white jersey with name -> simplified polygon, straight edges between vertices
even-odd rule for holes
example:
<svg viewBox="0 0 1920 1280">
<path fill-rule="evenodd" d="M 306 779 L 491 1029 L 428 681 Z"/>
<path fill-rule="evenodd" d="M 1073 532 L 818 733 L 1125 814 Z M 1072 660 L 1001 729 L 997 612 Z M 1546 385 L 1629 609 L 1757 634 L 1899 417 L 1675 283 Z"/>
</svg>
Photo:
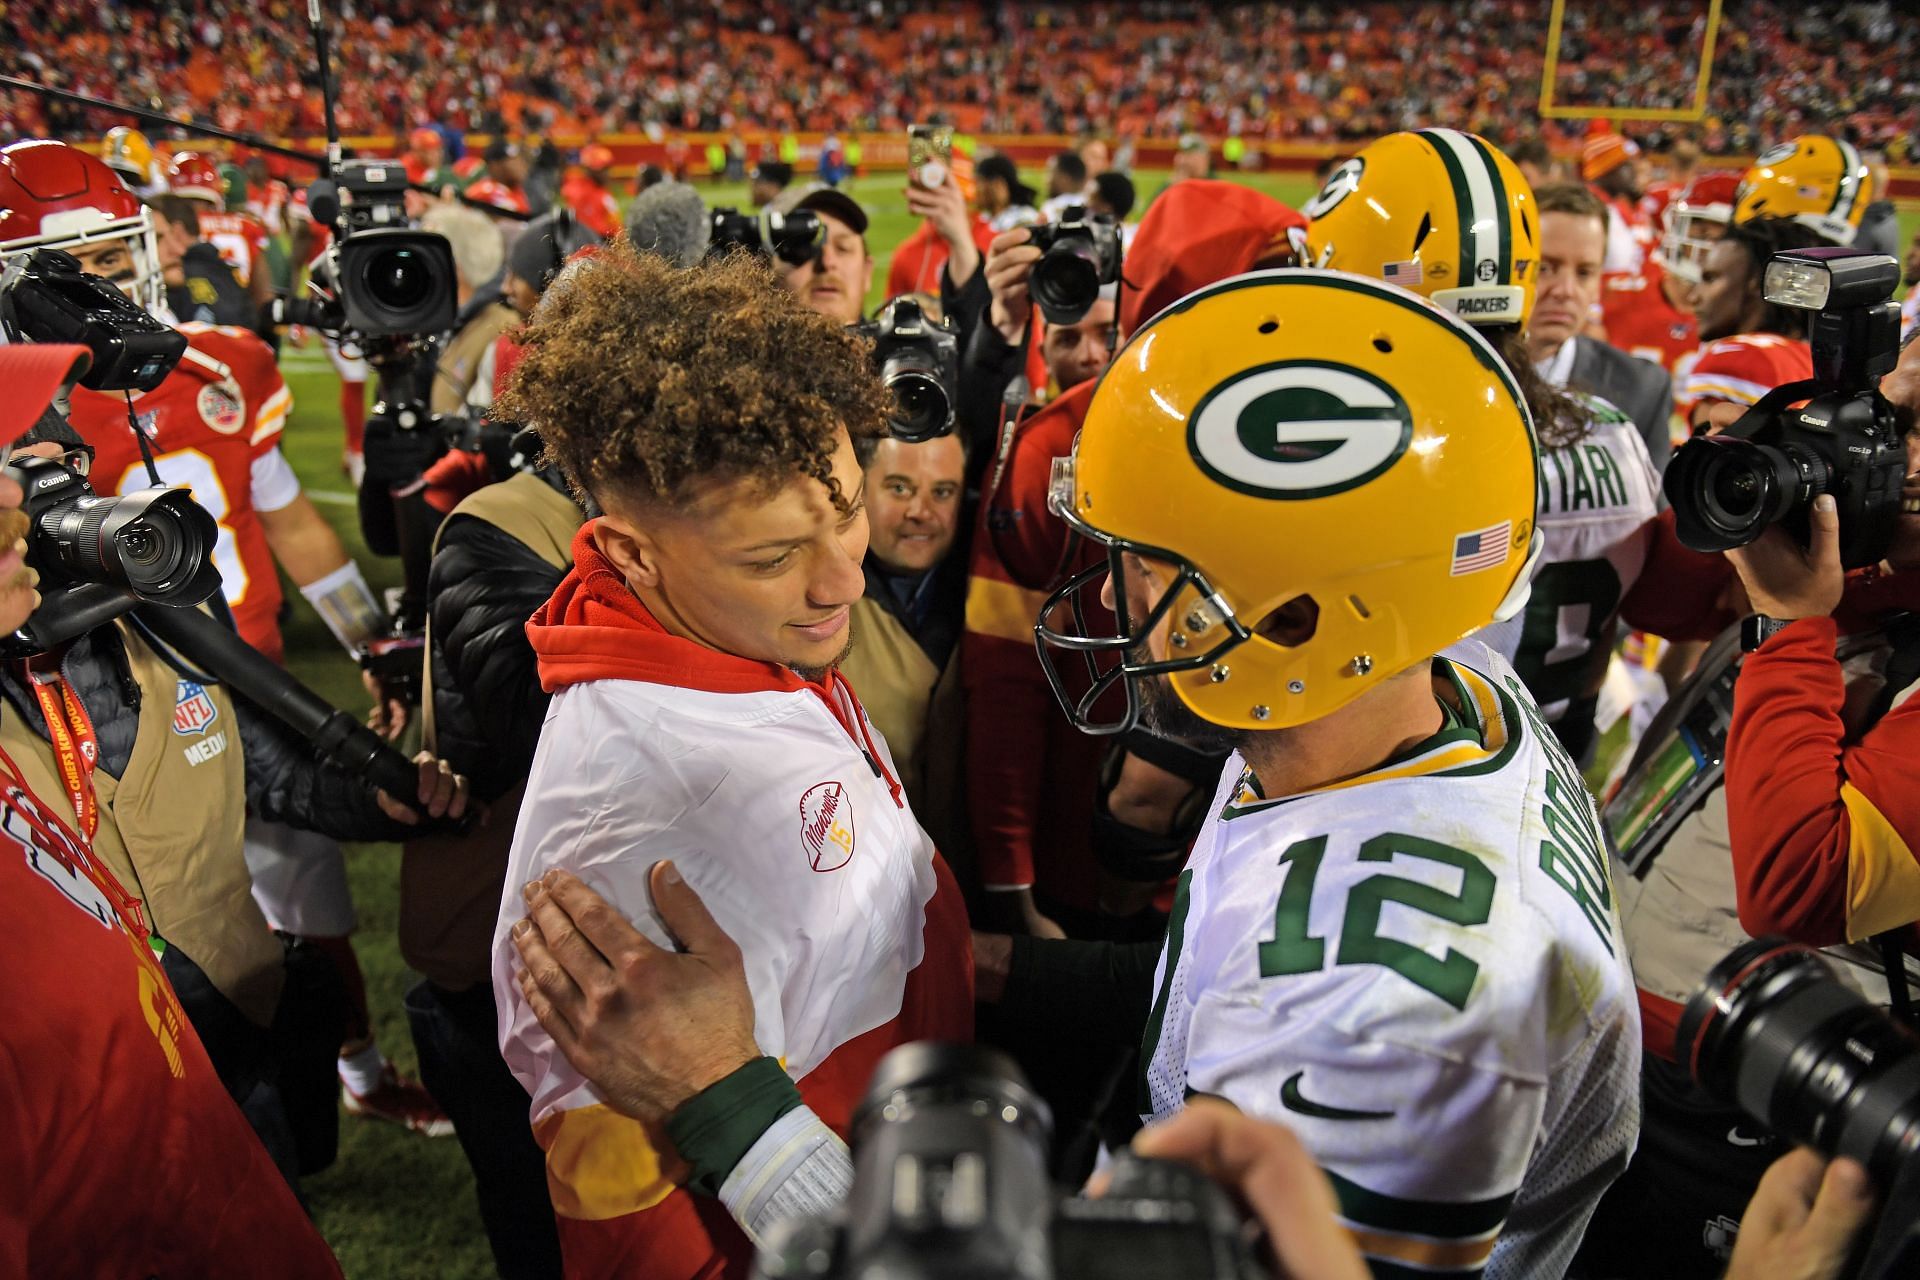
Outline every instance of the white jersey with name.
<svg viewBox="0 0 1920 1280">
<path fill-rule="evenodd" d="M 1482 645 L 1474 661 L 1436 659 L 1435 674 L 1459 713 L 1440 733 L 1380 769 L 1322 790 L 1267 801 L 1237 756 L 1229 761 L 1213 812 L 1181 876 L 1147 1031 L 1139 1107 L 1146 1117 L 1166 1117 L 1195 1094 L 1214 1095 L 1293 1129 L 1334 1181 L 1342 1214 L 1379 1276 L 1562 1276 L 1601 1194 L 1626 1165 L 1639 1131 L 1639 1019 L 1598 816 L 1586 787 L 1510 668 Z"/>
<path fill-rule="evenodd" d="M 1563 738 L 1590 731 L 1594 699 L 1605 676 L 1619 604 L 1645 567 L 1647 541 L 1644 529 L 1656 515 L 1660 482 L 1637 426 L 1622 411 L 1600 397 L 1574 394 L 1591 415 L 1588 434 L 1574 444 L 1540 450 L 1538 528 L 1544 543 L 1528 603 L 1515 617 L 1482 630 L 1475 636 L 1513 665 L 1549 722 L 1558 725 Z M 1570 716 L 1584 720 L 1578 726 L 1566 722 Z"/>
</svg>

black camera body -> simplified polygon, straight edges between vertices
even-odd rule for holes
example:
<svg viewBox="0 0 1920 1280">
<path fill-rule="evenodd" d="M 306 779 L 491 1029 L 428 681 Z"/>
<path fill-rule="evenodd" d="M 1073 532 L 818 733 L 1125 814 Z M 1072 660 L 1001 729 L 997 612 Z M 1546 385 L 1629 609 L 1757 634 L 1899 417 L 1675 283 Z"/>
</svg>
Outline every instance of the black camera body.
<svg viewBox="0 0 1920 1280">
<path fill-rule="evenodd" d="M 1059 222 L 1029 226 L 1029 243 L 1043 251 L 1031 271 L 1028 290 L 1050 324 L 1067 325 L 1078 323 L 1098 300 L 1100 288 L 1119 281 L 1124 254 L 1119 225 L 1108 215 L 1089 215 L 1083 206 L 1069 206 Z"/>
<path fill-rule="evenodd" d="M 93 353 L 90 365 L 78 382 L 96 391 L 149 391 L 159 386 L 173 370 L 189 345 L 184 334 L 146 313 L 109 280 L 84 272 L 76 258 L 61 250 L 45 248 L 11 261 L 0 279 L 0 315 L 9 333 L 36 343 L 83 345 Z"/>
<path fill-rule="evenodd" d="M 1852 1157 L 1865 1167 L 1881 1195 L 1880 1225 L 1847 1273 L 1859 1280 L 1894 1280 L 1920 1274 L 1920 1037 L 1840 981 L 1826 960 L 1811 948 L 1776 937 L 1750 941 L 1724 957 L 1689 997 L 1676 1032 L 1674 1052 L 1700 1085 L 1796 1143 L 1809 1145 L 1831 1157 Z M 1889 984 L 1905 985 L 1904 973 L 1895 968 L 1886 973 Z"/>
<path fill-rule="evenodd" d="M 350 235 L 382 228 L 406 227 L 410 222 L 405 209 L 405 197 L 410 185 L 404 165 L 397 161 L 351 159 L 341 161 L 334 171 L 334 192 L 342 228 Z"/>
<path fill-rule="evenodd" d="M 1684 545 L 1701 552 L 1723 551 L 1752 543 L 1772 524 L 1780 523 L 1804 544 L 1808 541 L 1811 504 L 1820 493 L 1833 494 L 1839 514 L 1841 562 L 1850 569 L 1880 562 L 1888 550 L 1899 514 L 1906 462 L 1901 426 L 1878 384 L 1898 360 L 1899 312 L 1891 297 L 1900 269 L 1893 258 L 1851 249 L 1824 247 L 1779 253 L 1767 267 L 1768 300 L 1815 311 L 1811 328 L 1814 377 L 1772 389 L 1725 432 L 1688 441 L 1672 458 L 1662 484 L 1676 517 L 1676 532 Z"/>
<path fill-rule="evenodd" d="M 1100 1200 L 1059 1196 L 1048 1182 L 1044 1158 L 1051 1118 L 1009 1059 L 982 1047 L 923 1042 L 897 1048 L 881 1061 L 853 1121 L 854 1180 L 845 1209 L 824 1219 L 796 1221 L 777 1230 L 756 1264 L 756 1275 L 769 1280 L 885 1277 L 889 1280 L 1073 1280 L 1132 1275 L 1166 1280 L 1226 1280 L 1265 1275 L 1253 1256 L 1252 1235 L 1226 1195 L 1203 1176 L 1183 1166 L 1122 1156 L 1116 1162 L 1110 1189 Z"/>
<path fill-rule="evenodd" d="M 892 436 L 908 443 L 918 443 L 951 433 L 954 423 L 954 402 L 958 379 L 958 338 L 954 330 L 927 317 L 918 299 L 903 296 L 890 301 L 873 320 L 849 327 L 853 332 L 873 342 L 872 365 L 894 397 L 896 407 L 889 424 Z"/>
<path fill-rule="evenodd" d="M 720 207 L 711 210 L 708 258 L 717 259 L 730 253 L 742 251 L 797 267 L 811 261 L 818 256 L 826 236 L 825 224 L 813 210 L 795 210 L 784 214 L 770 211 L 763 218 L 728 207 Z"/>
<path fill-rule="evenodd" d="M 184 486 L 153 486 L 122 497 L 98 497 L 85 479 L 59 460 L 20 455 L 0 468 L 23 489 L 22 511 L 29 517 L 27 563 L 41 574 L 42 603 L 18 633 L 0 640 L 0 655 L 26 656 L 53 648 L 145 602 L 182 608 L 201 604 L 221 589 L 221 578 L 210 557 L 219 532 L 215 521 Z"/>
</svg>

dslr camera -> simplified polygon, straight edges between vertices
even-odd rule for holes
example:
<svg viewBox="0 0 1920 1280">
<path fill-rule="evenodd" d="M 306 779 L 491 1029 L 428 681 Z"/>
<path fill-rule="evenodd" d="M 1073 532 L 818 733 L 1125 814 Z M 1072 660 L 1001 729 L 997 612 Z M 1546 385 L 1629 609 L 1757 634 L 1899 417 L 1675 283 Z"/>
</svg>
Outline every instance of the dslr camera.
<svg viewBox="0 0 1920 1280">
<path fill-rule="evenodd" d="M 1119 1156 L 1109 1192 L 1100 1200 L 1059 1196 L 1049 1184 L 1044 1163 L 1051 1118 L 1009 1059 L 984 1047 L 921 1042 L 895 1049 L 882 1060 L 852 1121 L 854 1183 L 845 1208 L 821 1220 L 797 1220 L 775 1231 L 754 1272 L 764 1280 L 940 1277 L 944 1280 L 1074 1280 L 1131 1275 L 1166 1280 L 1253 1278 L 1266 1274 L 1253 1255 L 1254 1234 L 1219 1187 L 1184 1165 Z"/>
<path fill-rule="evenodd" d="M 728 206 L 712 209 L 708 258 L 716 260 L 734 252 L 745 251 L 766 259 L 775 259 L 791 267 L 801 266 L 817 257 L 826 237 L 825 225 L 813 210 L 797 210 L 784 214 L 768 211 L 763 218 Z"/>
<path fill-rule="evenodd" d="M 1770 524 L 1780 523 L 1804 544 L 1808 542 L 1811 503 L 1818 494 L 1832 493 L 1838 508 L 1842 562 L 1850 570 L 1884 559 L 1899 513 L 1907 458 L 1894 409 L 1878 390 L 1881 378 L 1895 367 L 1899 352 L 1899 308 L 1890 298 L 1900 278 L 1899 264 L 1891 257 L 1843 247 L 1818 247 L 1779 253 L 1767 264 L 1763 290 L 1769 303 L 1812 312 L 1813 378 L 1775 387 L 1721 435 L 1697 437 L 1675 452 L 1664 477 L 1664 491 L 1676 514 L 1676 532 L 1684 545 L 1701 552 L 1723 551 L 1755 542 Z"/>
<path fill-rule="evenodd" d="M 1675 1054 L 1702 1087 L 1796 1143 L 1811 1146 L 1831 1157 L 1853 1157 L 1867 1169 L 1882 1201 L 1879 1226 L 1849 1274 L 1859 1280 L 1888 1280 L 1920 1274 L 1920 1037 L 1841 982 L 1820 952 L 1779 937 L 1747 942 L 1720 961 L 1688 999 L 1676 1033 Z M 1896 991 L 1904 987 L 1905 974 L 1895 967 L 1885 975 Z"/>
<path fill-rule="evenodd" d="M 185 487 L 156 485 L 125 496 L 97 496 L 81 473 L 61 460 L 19 456 L 0 468 L 23 489 L 28 564 L 40 572 L 43 602 L 20 631 L 0 639 L 0 656 L 25 657 L 55 647 L 142 604 L 197 606 L 218 591 L 222 582 L 211 558 L 218 532 L 216 523 Z M 0 312 L 9 340 L 86 345 L 93 357 L 79 383 L 96 391 L 150 391 L 166 380 L 187 347 L 186 336 L 148 315 L 109 281 L 82 272 L 77 259 L 59 250 L 43 249 L 10 263 L 0 281 Z"/>
<path fill-rule="evenodd" d="M 872 365 L 896 400 L 889 424 L 892 436 L 907 443 L 919 443 L 951 432 L 954 424 L 953 394 L 958 381 L 958 348 L 956 331 L 927 317 L 918 299 L 904 296 L 891 300 L 873 320 L 849 327 L 852 332 L 873 342 Z"/>
<path fill-rule="evenodd" d="M 1050 324 L 1069 325 L 1078 323 L 1097 301 L 1101 287 L 1119 281 L 1123 256 L 1120 226 L 1108 215 L 1089 215 L 1083 206 L 1069 206 L 1059 222 L 1029 226 L 1029 243 L 1042 250 L 1042 257 L 1032 266 L 1028 290 Z"/>
</svg>

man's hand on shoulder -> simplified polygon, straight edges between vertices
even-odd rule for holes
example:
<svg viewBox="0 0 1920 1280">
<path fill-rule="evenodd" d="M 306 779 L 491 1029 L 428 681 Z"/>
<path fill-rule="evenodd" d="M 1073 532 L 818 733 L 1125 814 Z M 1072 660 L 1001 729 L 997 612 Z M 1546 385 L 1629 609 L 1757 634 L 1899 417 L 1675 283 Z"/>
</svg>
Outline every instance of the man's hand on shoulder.
<svg viewBox="0 0 1920 1280">
<path fill-rule="evenodd" d="M 668 861 L 652 867 L 648 884 L 658 919 L 683 949 L 675 953 L 655 945 L 598 894 L 565 871 L 552 871 L 522 890 L 530 914 L 510 931 L 523 965 L 518 981 L 533 1013 L 570 1062 L 619 1112 L 647 1121 L 664 1119 L 695 1095 L 761 1055 L 753 1037 L 754 1010 L 740 951 Z"/>
</svg>

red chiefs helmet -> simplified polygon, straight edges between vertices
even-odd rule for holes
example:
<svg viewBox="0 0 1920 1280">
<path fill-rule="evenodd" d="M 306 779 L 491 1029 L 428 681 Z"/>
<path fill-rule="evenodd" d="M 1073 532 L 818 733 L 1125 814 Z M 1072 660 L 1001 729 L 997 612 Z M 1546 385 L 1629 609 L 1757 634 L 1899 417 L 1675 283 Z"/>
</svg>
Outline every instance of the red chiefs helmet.
<svg viewBox="0 0 1920 1280">
<path fill-rule="evenodd" d="M 217 210 L 225 210 L 225 185 L 212 161 L 200 152 L 182 151 L 173 155 L 168 162 L 166 177 L 169 191 L 175 195 L 208 203 Z"/>
<path fill-rule="evenodd" d="M 525 213 L 529 211 L 525 198 L 511 188 L 491 178 L 482 178 L 469 185 L 464 193 L 467 198 L 504 210 Z"/>
<path fill-rule="evenodd" d="M 64 143 L 52 140 L 23 140 L 0 149 L 0 262 L 45 246 L 78 253 L 103 244 L 121 242 L 131 259 L 131 268 L 112 278 L 135 302 L 158 316 L 166 317 L 165 287 L 151 220 L 144 204 L 128 189 L 123 179 L 99 160 Z"/>
<path fill-rule="evenodd" d="M 1660 263 L 1668 272 L 1681 279 L 1698 284 L 1706 255 L 1712 244 L 1720 238 L 1732 219 L 1734 196 L 1742 175 L 1734 171 L 1717 170 L 1698 174 L 1666 211 L 1667 224 L 1657 256 Z"/>
</svg>

